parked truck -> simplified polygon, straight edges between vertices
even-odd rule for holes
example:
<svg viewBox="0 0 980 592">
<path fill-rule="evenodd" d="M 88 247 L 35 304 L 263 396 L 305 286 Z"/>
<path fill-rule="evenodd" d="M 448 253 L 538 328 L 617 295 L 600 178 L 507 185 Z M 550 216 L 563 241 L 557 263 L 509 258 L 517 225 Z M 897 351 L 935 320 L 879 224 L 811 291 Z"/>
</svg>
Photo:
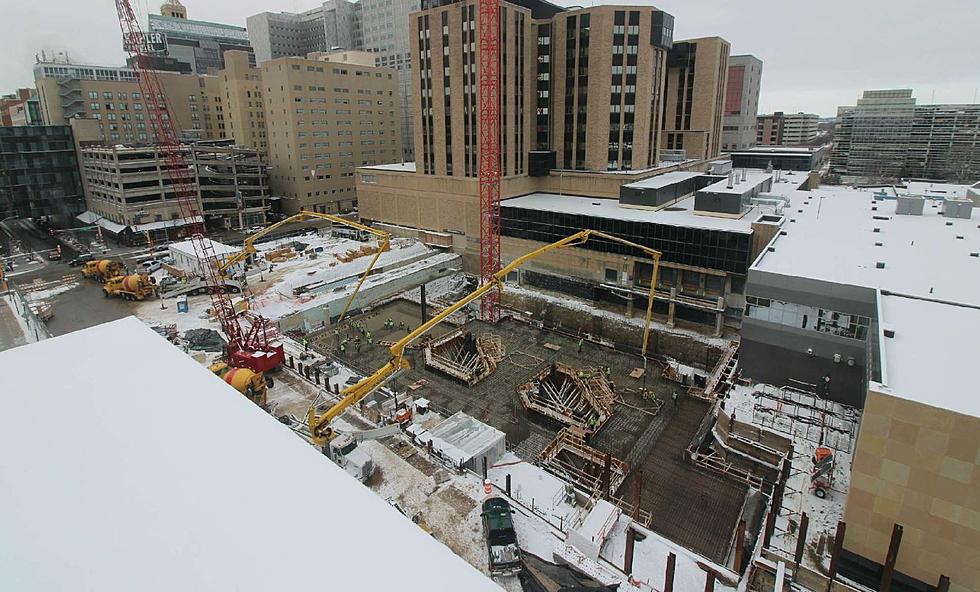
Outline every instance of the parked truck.
<svg viewBox="0 0 980 592">
<path fill-rule="evenodd" d="M 105 297 L 120 297 L 127 300 L 141 301 L 154 294 L 154 285 L 148 275 L 144 273 L 113 277 L 104 283 L 103 292 Z"/>
<path fill-rule="evenodd" d="M 512 511 L 508 501 L 501 497 L 495 496 L 487 499 L 483 502 L 482 515 L 485 534 L 487 542 L 490 573 L 496 575 L 515 575 L 521 571 L 521 556 L 511 515 Z"/>
<path fill-rule="evenodd" d="M 323 451 L 332 461 L 363 483 L 369 480 L 374 471 L 374 463 L 367 453 L 358 447 L 358 442 L 352 434 L 342 433 L 326 444 Z"/>
<path fill-rule="evenodd" d="M 224 362 L 217 362 L 210 367 L 211 371 L 251 401 L 263 408 L 267 408 L 267 390 L 273 386 L 273 380 L 262 373 L 258 373 L 246 368 L 234 367 Z"/>
<path fill-rule="evenodd" d="M 119 276 L 122 271 L 122 267 L 120 263 L 107 259 L 101 259 L 85 263 L 82 273 L 85 278 L 94 279 L 103 283 L 114 277 Z"/>
</svg>

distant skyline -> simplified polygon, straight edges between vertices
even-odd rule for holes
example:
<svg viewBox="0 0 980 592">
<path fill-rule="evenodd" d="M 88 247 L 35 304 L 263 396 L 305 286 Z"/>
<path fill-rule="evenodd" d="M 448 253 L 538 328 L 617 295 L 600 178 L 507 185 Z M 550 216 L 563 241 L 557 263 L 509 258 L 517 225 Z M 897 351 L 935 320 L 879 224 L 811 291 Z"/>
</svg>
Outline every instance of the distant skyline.
<svg viewBox="0 0 980 592">
<path fill-rule="evenodd" d="M 839 105 L 853 105 L 864 89 L 911 88 L 918 103 L 971 103 L 979 101 L 980 69 L 975 60 L 980 53 L 980 39 L 975 30 L 980 18 L 980 3 L 976 0 L 950 0 L 926 4 L 910 0 L 830 0 L 817 4 L 771 0 L 670 0 L 585 3 L 558 0 L 564 6 L 607 4 L 653 5 L 676 16 L 675 39 L 720 35 L 731 43 L 732 54 L 752 54 L 764 61 L 759 113 L 805 111 L 833 117 Z M 18 2 L 7 5 L 0 29 L 4 45 L 0 58 L 0 95 L 34 85 L 32 70 L 37 52 L 67 52 L 75 64 L 121 65 L 125 62 L 114 4 L 109 0 L 90 2 L 46 0 L 39 2 Z M 312 0 L 183 0 L 190 18 L 243 26 L 247 17 L 260 12 L 300 12 L 319 5 Z M 159 2 L 133 1 L 145 27 L 147 11 L 159 14 Z"/>
</svg>

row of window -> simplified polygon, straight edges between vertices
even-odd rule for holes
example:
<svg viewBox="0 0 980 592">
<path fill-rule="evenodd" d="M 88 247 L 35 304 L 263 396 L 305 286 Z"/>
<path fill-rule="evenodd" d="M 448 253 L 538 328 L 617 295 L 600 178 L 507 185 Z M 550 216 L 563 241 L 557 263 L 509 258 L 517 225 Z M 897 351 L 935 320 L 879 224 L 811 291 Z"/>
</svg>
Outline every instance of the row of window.
<svg viewBox="0 0 980 592">
<path fill-rule="evenodd" d="M 866 340 L 871 318 L 826 309 L 752 296 L 746 296 L 745 316 L 756 319 L 788 326 L 817 331 L 851 339 Z"/>
</svg>

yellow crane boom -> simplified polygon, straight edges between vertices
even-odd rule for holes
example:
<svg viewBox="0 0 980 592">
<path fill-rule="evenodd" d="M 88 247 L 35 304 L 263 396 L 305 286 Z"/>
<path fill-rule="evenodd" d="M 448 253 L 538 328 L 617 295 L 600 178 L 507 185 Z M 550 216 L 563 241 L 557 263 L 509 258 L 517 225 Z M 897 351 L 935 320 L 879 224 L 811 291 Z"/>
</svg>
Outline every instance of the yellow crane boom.
<svg viewBox="0 0 980 592">
<path fill-rule="evenodd" d="M 333 438 L 332 421 L 350 407 L 409 366 L 403 355 L 406 346 L 452 314 L 496 287 L 503 289 L 503 281 L 509 273 L 529 261 L 554 250 L 582 245 L 593 237 L 618 243 L 635 248 L 650 256 L 653 261 L 653 270 L 647 305 L 646 318 L 642 349 L 642 356 L 646 355 L 649 337 L 655 289 L 661 252 L 603 232 L 594 230 L 583 230 L 519 257 L 493 275 L 492 279 L 445 309 L 392 345 L 389 349 L 392 357 L 389 362 L 367 377 L 341 391 L 341 399 L 320 416 L 315 413 L 315 406 L 311 406 L 308 413 L 308 421 L 313 441 L 317 446 L 322 446 Z"/>
<path fill-rule="evenodd" d="M 250 256 L 258 252 L 254 245 L 255 241 L 284 226 L 296 222 L 301 222 L 314 218 L 328 220 L 334 223 L 346 226 L 372 234 L 379 238 L 379 246 L 369 265 L 360 277 L 354 290 L 344 307 L 339 318 L 343 319 L 366 278 L 370 273 L 382 253 L 388 248 L 391 234 L 341 217 L 328 214 L 304 210 L 269 226 L 249 236 L 244 240 L 243 249 L 223 261 L 217 262 L 216 267 L 219 274 L 224 277 L 229 268 L 245 260 Z"/>
</svg>

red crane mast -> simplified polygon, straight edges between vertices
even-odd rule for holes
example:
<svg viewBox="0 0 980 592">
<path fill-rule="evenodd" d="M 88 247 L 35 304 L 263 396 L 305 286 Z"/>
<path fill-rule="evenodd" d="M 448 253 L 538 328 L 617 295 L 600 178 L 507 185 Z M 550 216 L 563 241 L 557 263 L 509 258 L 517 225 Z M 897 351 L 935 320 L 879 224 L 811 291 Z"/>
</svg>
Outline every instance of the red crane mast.
<svg viewBox="0 0 980 592">
<path fill-rule="evenodd" d="M 499 125 L 499 32 L 499 0 L 479 0 L 480 122 L 479 166 L 478 170 L 480 195 L 480 250 L 481 284 L 493 281 L 493 276 L 501 268 L 500 253 L 500 189 L 501 169 Z M 481 301 L 481 312 L 483 320 L 493 323 L 499 319 L 500 288 L 488 292 Z"/>
<path fill-rule="evenodd" d="M 216 266 L 217 260 L 211 242 L 205 238 L 206 228 L 196 195 L 191 167 L 181 147 L 180 139 L 168 107 L 168 101 L 162 84 L 151 62 L 138 19 L 130 0 L 115 0 L 116 7 L 126 50 L 132 58 L 131 65 L 137 73 L 137 79 L 150 120 L 152 133 L 159 152 L 166 160 L 167 174 L 176 197 L 181 217 L 190 225 L 190 236 L 211 300 L 212 307 L 228 340 L 228 350 L 233 366 L 246 367 L 258 372 L 269 370 L 282 363 L 284 356 L 282 345 L 270 343 L 263 318 L 258 318 L 247 333 L 243 330 L 230 298 L 227 294 Z"/>
</svg>

